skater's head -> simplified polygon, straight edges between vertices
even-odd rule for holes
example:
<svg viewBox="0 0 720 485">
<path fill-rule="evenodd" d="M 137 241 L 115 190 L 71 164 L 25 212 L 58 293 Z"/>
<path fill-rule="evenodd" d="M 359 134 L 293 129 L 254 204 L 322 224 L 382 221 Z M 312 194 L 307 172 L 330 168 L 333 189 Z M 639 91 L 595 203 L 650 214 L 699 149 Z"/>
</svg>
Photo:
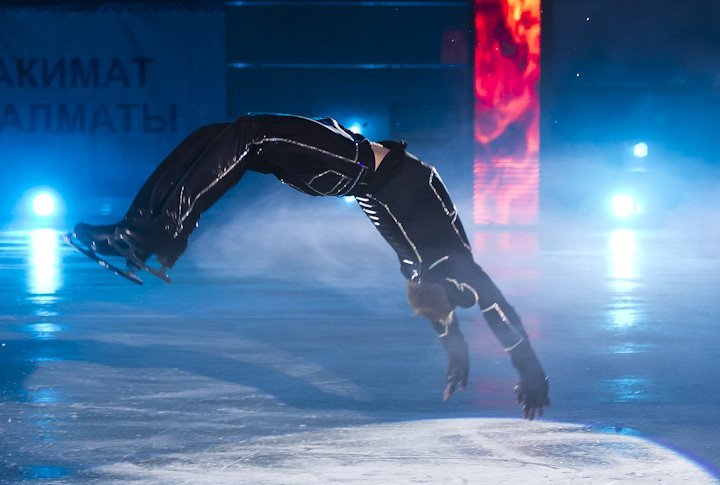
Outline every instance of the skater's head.
<svg viewBox="0 0 720 485">
<path fill-rule="evenodd" d="M 408 281 L 408 302 L 414 310 L 416 314 L 427 318 L 432 321 L 436 322 L 446 319 L 453 310 L 453 305 L 450 303 L 446 289 L 441 285 L 434 283 L 419 283 Z"/>
</svg>

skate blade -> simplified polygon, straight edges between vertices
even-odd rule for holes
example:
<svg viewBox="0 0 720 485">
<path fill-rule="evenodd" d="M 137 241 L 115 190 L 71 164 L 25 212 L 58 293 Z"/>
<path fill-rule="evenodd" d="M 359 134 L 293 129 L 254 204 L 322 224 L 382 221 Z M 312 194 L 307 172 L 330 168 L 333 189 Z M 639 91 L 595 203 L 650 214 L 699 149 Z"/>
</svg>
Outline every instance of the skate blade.
<svg viewBox="0 0 720 485">
<path fill-rule="evenodd" d="M 119 244 L 115 241 L 111 240 L 109 242 L 110 246 L 119 254 L 126 259 L 128 267 L 135 268 L 139 270 L 143 270 L 169 284 L 171 280 L 167 273 L 167 266 L 163 265 L 159 268 L 154 268 L 138 257 L 132 249 L 132 247 L 121 234 L 120 238 L 127 246 Z"/>
<path fill-rule="evenodd" d="M 170 284 L 171 280 L 167 272 L 167 266 L 163 265 L 159 268 L 155 268 L 146 264 L 141 268 L 149 273 L 157 277 L 166 283 Z"/>
<path fill-rule="evenodd" d="M 63 236 L 64 241 L 71 247 L 92 260 L 98 263 L 100 266 L 139 285 L 143 285 L 143 281 L 131 271 L 122 269 L 107 261 L 98 256 L 91 248 L 87 247 L 76 241 L 75 235 L 70 231 Z"/>
</svg>

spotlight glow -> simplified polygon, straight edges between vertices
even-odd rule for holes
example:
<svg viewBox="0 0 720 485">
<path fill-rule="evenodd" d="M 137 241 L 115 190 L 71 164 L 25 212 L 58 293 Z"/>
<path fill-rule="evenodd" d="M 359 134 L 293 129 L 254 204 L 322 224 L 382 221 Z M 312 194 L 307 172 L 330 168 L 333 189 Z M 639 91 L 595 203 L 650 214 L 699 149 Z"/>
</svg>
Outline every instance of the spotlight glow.
<svg viewBox="0 0 720 485">
<path fill-rule="evenodd" d="M 611 204 L 612 212 L 615 217 L 622 219 L 627 219 L 639 211 L 639 206 L 637 206 L 634 197 L 626 194 L 616 195 L 612 197 Z"/>
<path fill-rule="evenodd" d="M 51 194 L 44 192 L 37 195 L 33 198 L 32 205 L 33 211 L 35 215 L 42 216 L 47 216 L 51 215 L 55 212 L 56 206 L 55 198 Z"/>
<path fill-rule="evenodd" d="M 346 203 L 350 203 L 355 202 L 355 197 L 353 196 L 344 196 L 343 199 Z"/>
<path fill-rule="evenodd" d="M 359 123 L 355 123 L 351 125 L 350 125 L 348 129 L 353 132 L 358 134 L 362 134 L 363 128 L 361 124 Z"/>
<path fill-rule="evenodd" d="M 648 156 L 648 146 L 646 143 L 642 142 L 634 145 L 633 150 L 633 155 L 636 157 L 640 158 L 644 158 Z"/>
</svg>

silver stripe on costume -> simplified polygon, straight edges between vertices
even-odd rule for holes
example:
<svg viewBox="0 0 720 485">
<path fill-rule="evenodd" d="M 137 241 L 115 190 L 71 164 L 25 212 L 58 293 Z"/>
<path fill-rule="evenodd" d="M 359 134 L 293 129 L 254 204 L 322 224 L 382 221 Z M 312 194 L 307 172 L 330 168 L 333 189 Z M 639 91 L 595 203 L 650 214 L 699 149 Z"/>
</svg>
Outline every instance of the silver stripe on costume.
<svg viewBox="0 0 720 485">
<path fill-rule="evenodd" d="M 433 184 L 433 179 L 436 178 L 440 183 L 444 185 L 441 178 L 434 167 L 431 167 L 430 176 L 428 182 L 430 188 L 440 203 L 443 210 L 448 217 L 451 218 L 451 225 L 464 247 L 469 251 L 473 251 L 467 241 L 463 238 L 455 224 L 458 217 L 457 210 L 454 205 L 451 212 L 445 204 L 445 203 Z"/>
<path fill-rule="evenodd" d="M 465 240 L 460 233 L 459 229 L 456 227 L 455 222 L 456 222 L 458 217 L 457 213 L 456 213 L 451 221 L 451 225 L 459 238 L 467 250 L 472 251 L 471 247 L 470 246 Z"/>
<path fill-rule="evenodd" d="M 303 190 L 297 187 L 291 183 L 284 180 L 280 180 L 281 182 L 282 183 L 298 191 L 305 193 Z"/>
<path fill-rule="evenodd" d="M 179 221 L 180 227 L 192 211 L 197 200 L 205 194 L 238 165 L 245 157 L 249 152 L 251 146 L 259 146 L 267 142 L 284 142 L 322 153 L 354 164 L 358 164 L 359 152 L 359 144 L 355 140 L 355 158 L 351 159 L 314 146 L 309 145 L 289 139 L 273 137 L 265 137 L 259 140 L 252 141 L 247 144 L 243 153 L 239 156 L 233 157 L 232 162 L 221 174 L 196 196 L 190 204 L 187 210 L 182 216 Z M 361 165 L 361 169 L 352 185 L 343 193 L 337 195 L 343 195 L 348 193 L 355 186 L 366 169 L 367 168 Z"/>
<path fill-rule="evenodd" d="M 451 212 L 449 211 L 441 197 L 437 191 L 434 187 L 432 183 L 434 177 L 437 177 L 442 184 L 442 180 L 434 167 L 432 167 L 429 179 L 429 185 L 431 189 L 434 193 L 436 197 L 440 202 L 443 209 L 447 216 L 451 216 Z M 455 209 L 453 206 L 453 214 L 455 213 Z"/>
<path fill-rule="evenodd" d="M 351 178 L 343 174 L 334 170 L 327 170 L 323 172 L 314 176 L 306 183 L 307 187 L 321 195 L 335 195 L 336 191 L 339 192 L 338 187 L 344 182 L 343 189 Z M 327 192 L 323 192 L 315 188 L 312 184 L 318 179 L 328 174 L 336 174 L 339 178 L 338 182 Z"/>
<path fill-rule="evenodd" d="M 436 261 L 430 265 L 428 269 L 431 270 L 439 264 L 449 259 L 449 256 L 444 256 Z"/>
<path fill-rule="evenodd" d="M 478 303 L 479 299 L 479 295 L 477 291 L 470 285 L 464 282 L 460 282 L 456 279 L 452 278 L 445 278 L 445 280 L 449 282 L 454 284 L 458 291 L 461 293 L 466 289 L 470 291 L 475 299 L 474 305 Z M 502 314 L 501 317 L 505 322 L 504 314 Z"/>
<path fill-rule="evenodd" d="M 346 180 L 344 184 L 338 190 L 338 196 L 345 195 L 356 185 L 358 181 L 364 170 L 361 170 L 358 175 L 357 179 L 352 184 L 349 189 L 345 190 L 348 185 L 350 183 L 352 179 L 346 176 Z"/>
<path fill-rule="evenodd" d="M 401 232 L 414 253 L 417 259 L 417 263 L 421 264 L 423 260 L 418 251 L 416 246 L 410 239 L 402 225 L 390 210 L 387 205 L 368 194 L 371 199 L 381 205 L 390 216 Z"/>
<path fill-rule="evenodd" d="M 510 352 L 524 341 L 525 339 L 523 335 L 519 333 L 511 323 L 500 307 L 498 303 L 494 303 L 486 308 L 481 310 L 483 314 L 489 311 L 494 310 L 497 312 L 501 319 L 511 330 L 519 339 L 516 343 L 511 346 L 504 349 L 506 352 Z"/>
<path fill-rule="evenodd" d="M 320 195 L 334 195 L 338 196 L 345 195 L 355 187 L 359 181 L 361 176 L 368 169 L 358 163 L 360 149 L 357 140 L 355 143 L 355 155 L 354 160 L 317 147 L 293 140 L 279 137 L 266 137 L 250 143 L 254 145 L 260 145 L 266 142 L 283 142 L 325 154 L 356 165 L 359 165 L 361 169 L 355 179 L 348 187 L 348 183 L 347 183 L 338 189 L 337 185 L 332 189 L 338 192 L 333 194 L 331 192 L 323 193 L 308 185 L 309 188 L 315 191 Z"/>
<path fill-rule="evenodd" d="M 356 164 L 359 156 L 359 147 L 357 142 L 355 142 L 355 150 L 356 152 L 354 160 L 311 145 L 308 145 L 298 141 L 279 137 L 264 137 L 257 141 L 250 142 L 251 145 L 260 145 L 266 142 L 284 142 L 322 153 L 348 162 Z"/>
</svg>

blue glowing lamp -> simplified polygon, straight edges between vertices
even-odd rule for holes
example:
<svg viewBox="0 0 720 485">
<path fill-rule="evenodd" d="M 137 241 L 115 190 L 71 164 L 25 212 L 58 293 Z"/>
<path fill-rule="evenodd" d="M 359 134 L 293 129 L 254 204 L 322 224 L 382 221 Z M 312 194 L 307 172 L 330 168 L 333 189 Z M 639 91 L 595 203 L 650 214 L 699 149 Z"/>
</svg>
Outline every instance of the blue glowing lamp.
<svg viewBox="0 0 720 485">
<path fill-rule="evenodd" d="M 54 214 L 56 209 L 56 203 L 55 198 L 51 194 L 46 192 L 42 192 L 35 196 L 32 201 L 32 208 L 35 215 L 44 217 L 49 216 Z"/>
<path fill-rule="evenodd" d="M 637 213 L 639 209 L 633 196 L 626 194 L 612 196 L 611 202 L 612 214 L 619 219 L 626 219 Z"/>
<path fill-rule="evenodd" d="M 633 155 L 638 158 L 644 158 L 648 156 L 648 146 L 645 142 L 641 142 L 636 144 L 633 146 Z"/>
</svg>

